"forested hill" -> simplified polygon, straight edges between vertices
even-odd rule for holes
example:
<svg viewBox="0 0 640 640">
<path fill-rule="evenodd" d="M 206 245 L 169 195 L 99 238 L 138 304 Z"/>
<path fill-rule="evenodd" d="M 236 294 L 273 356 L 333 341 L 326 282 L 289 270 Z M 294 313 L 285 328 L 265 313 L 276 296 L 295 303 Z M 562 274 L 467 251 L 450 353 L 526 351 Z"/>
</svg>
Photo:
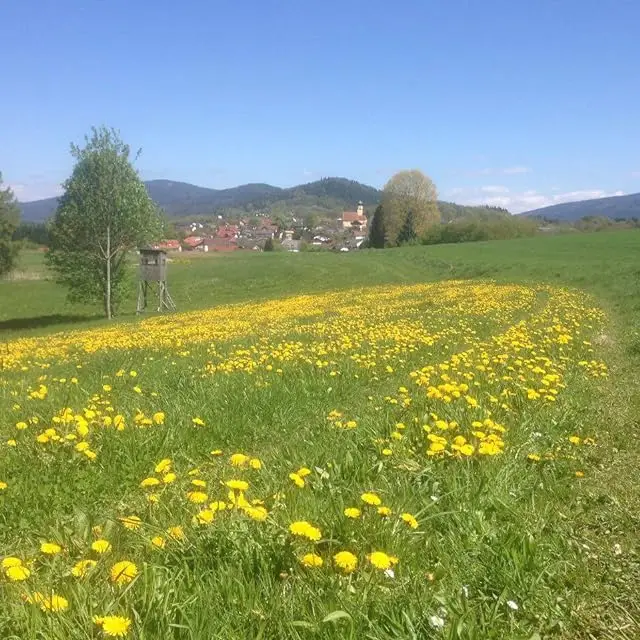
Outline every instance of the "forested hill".
<svg viewBox="0 0 640 640">
<path fill-rule="evenodd" d="M 595 216 L 616 219 L 623 219 L 640 218 L 640 193 L 631 194 L 564 203 L 550 206 L 526 212 L 521 215 L 563 222 L 573 222 L 587 216 Z"/>
<path fill-rule="evenodd" d="M 263 213 L 272 214 L 293 212 L 298 215 L 313 213 L 320 215 L 338 215 L 345 210 L 354 210 L 360 200 L 370 210 L 380 202 L 381 190 L 346 178 L 326 178 L 318 181 L 289 188 L 281 188 L 259 182 L 221 190 L 201 187 L 187 183 L 164 180 L 153 180 L 145 183 L 150 196 L 169 216 L 178 218 L 216 215 L 233 216 Z M 444 221 L 461 217 L 484 218 L 509 215 L 505 209 L 464 206 L 440 201 L 439 205 Z M 21 204 L 22 220 L 26 222 L 39 222 L 51 217 L 57 205 L 57 197 Z"/>
</svg>

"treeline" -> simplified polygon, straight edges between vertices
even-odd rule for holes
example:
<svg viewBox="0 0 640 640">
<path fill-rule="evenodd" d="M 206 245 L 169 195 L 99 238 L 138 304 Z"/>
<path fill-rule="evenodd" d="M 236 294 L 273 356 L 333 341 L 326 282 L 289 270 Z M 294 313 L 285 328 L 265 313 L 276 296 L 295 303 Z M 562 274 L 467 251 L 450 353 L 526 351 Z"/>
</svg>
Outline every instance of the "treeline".
<svg viewBox="0 0 640 640">
<path fill-rule="evenodd" d="M 48 228 L 45 223 L 21 223 L 16 229 L 13 234 L 12 241 L 23 241 L 29 244 L 40 246 L 48 246 L 50 242 L 50 236 Z"/>
<path fill-rule="evenodd" d="M 503 218 L 484 220 L 456 220 L 430 227 L 420 239 L 421 243 L 427 245 L 509 239 L 536 235 L 538 228 L 538 223 L 534 220 L 513 216 Z"/>
</svg>

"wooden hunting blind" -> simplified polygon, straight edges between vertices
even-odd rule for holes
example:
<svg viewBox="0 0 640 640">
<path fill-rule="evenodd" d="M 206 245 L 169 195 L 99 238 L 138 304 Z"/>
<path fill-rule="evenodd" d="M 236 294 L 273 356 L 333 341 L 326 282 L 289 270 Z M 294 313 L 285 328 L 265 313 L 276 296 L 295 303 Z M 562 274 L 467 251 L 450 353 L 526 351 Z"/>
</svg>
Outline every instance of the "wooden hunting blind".
<svg viewBox="0 0 640 640">
<path fill-rule="evenodd" d="M 146 309 L 149 290 L 157 286 L 158 302 L 158 311 L 167 310 L 171 311 L 176 309 L 175 305 L 168 291 L 167 284 L 167 252 L 161 249 L 147 248 L 142 248 L 138 250 L 140 255 L 139 270 L 139 283 L 138 292 L 137 313 L 141 313 Z"/>
</svg>

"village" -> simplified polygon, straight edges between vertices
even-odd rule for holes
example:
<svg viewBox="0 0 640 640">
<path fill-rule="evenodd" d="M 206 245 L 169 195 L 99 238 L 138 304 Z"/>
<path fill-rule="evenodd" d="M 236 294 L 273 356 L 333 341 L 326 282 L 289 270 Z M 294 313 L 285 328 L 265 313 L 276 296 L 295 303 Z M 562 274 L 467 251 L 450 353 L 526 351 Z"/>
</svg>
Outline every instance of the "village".
<svg viewBox="0 0 640 640">
<path fill-rule="evenodd" d="M 177 238 L 161 240 L 153 244 L 153 248 L 167 251 L 230 252 L 241 250 L 261 251 L 278 250 L 297 252 L 304 250 L 328 250 L 346 252 L 361 248 L 366 239 L 368 230 L 367 225 L 368 219 L 361 200 L 354 211 L 344 211 L 338 219 L 324 218 L 319 220 L 317 225 L 309 226 L 307 220 L 292 213 L 286 220 L 264 216 L 242 217 L 236 220 L 223 220 L 219 215 L 217 222 L 205 221 L 189 221 L 174 223 Z"/>
</svg>

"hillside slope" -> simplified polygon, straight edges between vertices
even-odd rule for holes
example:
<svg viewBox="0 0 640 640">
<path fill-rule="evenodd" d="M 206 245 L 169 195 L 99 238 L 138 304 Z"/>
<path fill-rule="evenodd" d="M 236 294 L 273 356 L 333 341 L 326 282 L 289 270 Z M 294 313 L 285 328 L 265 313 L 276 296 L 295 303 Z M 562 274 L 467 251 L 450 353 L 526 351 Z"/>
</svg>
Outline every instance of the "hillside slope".
<svg viewBox="0 0 640 640">
<path fill-rule="evenodd" d="M 640 193 L 608 197 L 575 202 L 562 203 L 526 212 L 521 215 L 529 217 L 536 217 L 563 222 L 572 222 L 586 216 L 599 216 L 613 218 L 629 219 L 635 217 L 640 217 Z"/>
</svg>

